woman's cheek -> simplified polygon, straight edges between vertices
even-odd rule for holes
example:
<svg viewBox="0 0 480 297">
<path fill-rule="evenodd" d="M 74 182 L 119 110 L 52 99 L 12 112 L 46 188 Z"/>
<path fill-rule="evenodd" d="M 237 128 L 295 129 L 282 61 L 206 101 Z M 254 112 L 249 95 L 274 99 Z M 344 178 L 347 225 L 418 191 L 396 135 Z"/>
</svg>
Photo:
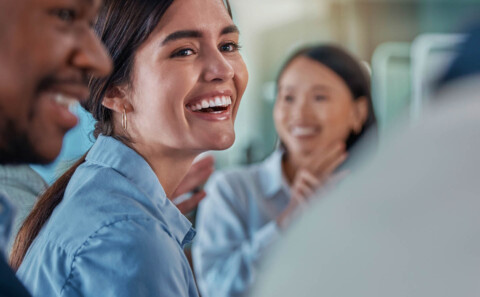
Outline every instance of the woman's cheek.
<svg viewBox="0 0 480 297">
<path fill-rule="evenodd" d="M 234 70 L 235 75 L 234 77 L 236 84 L 237 91 L 240 97 L 241 94 L 242 95 L 246 88 L 248 82 L 249 76 L 248 71 L 246 65 L 243 60 L 243 59 L 239 58 L 241 59 L 232 62 L 232 66 Z"/>
</svg>

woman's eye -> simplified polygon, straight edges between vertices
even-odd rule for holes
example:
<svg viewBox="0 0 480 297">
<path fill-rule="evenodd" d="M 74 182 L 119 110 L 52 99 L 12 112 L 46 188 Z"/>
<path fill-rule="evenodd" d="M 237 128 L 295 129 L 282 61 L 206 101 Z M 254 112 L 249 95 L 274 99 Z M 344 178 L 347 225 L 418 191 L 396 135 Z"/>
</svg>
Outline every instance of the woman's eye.
<svg viewBox="0 0 480 297">
<path fill-rule="evenodd" d="M 194 51 L 193 49 L 186 48 L 188 49 L 182 49 L 175 52 L 170 56 L 173 57 L 183 57 L 190 56 L 196 53 Z"/>
<path fill-rule="evenodd" d="M 285 101 L 288 102 L 293 102 L 294 101 L 294 97 L 292 96 L 289 95 L 285 96 Z"/>
<path fill-rule="evenodd" d="M 239 50 L 240 49 L 240 45 L 236 43 L 232 42 L 231 42 L 221 45 L 220 50 L 224 52 L 234 52 Z"/>
<path fill-rule="evenodd" d="M 76 19 L 77 15 L 76 11 L 73 9 L 65 9 L 61 8 L 63 9 L 56 9 L 51 12 L 52 16 L 53 15 L 62 21 L 71 23 L 72 22 Z"/>
<path fill-rule="evenodd" d="M 314 101 L 323 101 L 327 99 L 327 97 L 323 95 L 315 95 L 314 99 L 316 100 Z"/>
</svg>

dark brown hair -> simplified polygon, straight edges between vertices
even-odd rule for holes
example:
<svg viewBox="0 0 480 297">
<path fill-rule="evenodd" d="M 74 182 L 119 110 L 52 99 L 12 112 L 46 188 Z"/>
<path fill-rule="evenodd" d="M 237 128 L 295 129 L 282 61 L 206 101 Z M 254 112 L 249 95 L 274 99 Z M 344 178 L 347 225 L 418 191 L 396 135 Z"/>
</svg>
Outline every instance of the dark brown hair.
<svg viewBox="0 0 480 297">
<path fill-rule="evenodd" d="M 316 45 L 307 47 L 298 50 L 290 56 L 280 70 L 276 80 L 277 86 L 280 79 L 287 67 L 298 57 L 306 57 L 327 67 L 333 71 L 345 82 L 351 93 L 354 101 L 364 97 L 368 100 L 368 116 L 360 132 L 356 134 L 352 132 L 346 141 L 346 147 L 348 151 L 367 131 L 373 134 L 377 134 L 377 123 L 372 100 L 369 74 L 367 73 L 366 68 L 362 66 L 358 60 L 345 50 L 340 47 L 332 45 Z"/>
<path fill-rule="evenodd" d="M 136 51 L 144 43 L 155 28 L 166 11 L 175 0 L 105 0 L 99 14 L 95 27 L 97 33 L 106 47 L 113 60 L 113 71 L 109 76 L 102 78 L 91 78 L 90 83 L 90 97 L 84 105 L 85 109 L 91 113 L 96 121 L 94 133 L 95 138 L 100 134 L 115 137 L 121 141 L 127 141 L 118 135 L 114 135 L 112 111 L 102 106 L 102 101 L 107 91 L 114 87 L 131 83 L 131 75 Z M 48 221 L 53 211 L 62 200 L 67 186 L 76 169 L 85 161 L 86 153 L 39 198 L 32 211 L 26 219 L 16 237 L 10 258 L 10 263 L 13 269 L 17 270 L 21 264 L 30 246 L 39 233 L 44 224 Z M 230 16 L 232 16 L 229 1 L 224 1 Z"/>
</svg>

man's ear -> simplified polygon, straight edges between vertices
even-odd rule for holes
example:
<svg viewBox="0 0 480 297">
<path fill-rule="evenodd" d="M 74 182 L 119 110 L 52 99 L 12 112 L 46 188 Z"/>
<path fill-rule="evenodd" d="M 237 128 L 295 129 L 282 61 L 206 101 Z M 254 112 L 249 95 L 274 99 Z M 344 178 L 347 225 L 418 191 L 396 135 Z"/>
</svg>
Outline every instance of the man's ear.
<svg viewBox="0 0 480 297">
<path fill-rule="evenodd" d="M 357 134 L 361 132 L 362 128 L 366 121 L 368 117 L 369 111 L 368 99 L 364 96 L 362 96 L 353 101 L 354 106 L 353 111 L 353 131 Z"/>
<path fill-rule="evenodd" d="M 126 92 L 123 88 L 115 86 L 117 87 L 113 87 L 107 91 L 102 103 L 103 106 L 115 112 L 122 113 L 125 111 L 128 112 L 133 111 L 133 107 L 127 99 Z"/>
</svg>

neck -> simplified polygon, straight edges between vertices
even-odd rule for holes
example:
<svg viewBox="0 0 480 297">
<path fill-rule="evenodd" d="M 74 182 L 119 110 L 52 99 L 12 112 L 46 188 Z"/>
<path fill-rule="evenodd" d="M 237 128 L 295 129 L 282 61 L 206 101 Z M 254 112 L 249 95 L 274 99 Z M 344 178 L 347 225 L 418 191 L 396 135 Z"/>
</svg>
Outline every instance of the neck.
<svg viewBox="0 0 480 297">
<path fill-rule="evenodd" d="M 141 155 L 143 156 L 156 175 L 168 198 L 170 198 L 190 168 L 194 160 L 198 153 L 191 153 L 187 154 L 184 152 L 178 152 L 174 150 L 161 152 L 157 151 L 154 152 L 146 150 L 134 145 L 135 150 Z"/>
<path fill-rule="evenodd" d="M 297 172 L 301 167 L 303 163 L 302 162 L 302 158 L 297 156 L 295 156 L 292 154 L 286 153 L 282 161 L 282 168 L 284 173 L 287 180 L 290 185 L 292 184 L 294 179 Z"/>
</svg>

